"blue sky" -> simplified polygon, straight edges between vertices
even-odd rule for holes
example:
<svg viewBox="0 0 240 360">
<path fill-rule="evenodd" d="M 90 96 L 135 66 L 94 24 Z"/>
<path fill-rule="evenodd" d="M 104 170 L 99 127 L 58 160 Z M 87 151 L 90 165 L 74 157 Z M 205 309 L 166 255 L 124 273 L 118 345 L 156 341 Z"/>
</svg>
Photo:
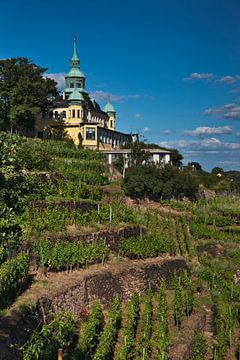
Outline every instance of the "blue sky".
<svg viewBox="0 0 240 360">
<path fill-rule="evenodd" d="M 0 0 L 0 58 L 23 56 L 29 57 L 37 64 L 48 68 L 48 72 L 61 81 L 68 70 L 73 44 L 73 33 L 77 33 L 78 52 L 81 62 L 81 67 L 87 78 L 87 88 L 102 105 L 109 95 L 117 111 L 117 128 L 123 132 L 141 132 L 148 141 L 176 148 L 184 155 L 184 162 L 199 161 L 207 171 L 218 165 L 226 169 L 240 169 L 240 0 L 139 0 L 61 1 Z"/>
</svg>

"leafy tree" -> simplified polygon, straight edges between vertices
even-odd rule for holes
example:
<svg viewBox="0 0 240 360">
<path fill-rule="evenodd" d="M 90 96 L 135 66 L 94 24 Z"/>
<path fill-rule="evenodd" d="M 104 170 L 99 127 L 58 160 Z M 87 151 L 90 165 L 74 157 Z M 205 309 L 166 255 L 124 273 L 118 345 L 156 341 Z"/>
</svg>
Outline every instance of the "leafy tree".
<svg viewBox="0 0 240 360">
<path fill-rule="evenodd" d="M 160 200 L 161 198 L 168 199 L 173 197 L 178 198 L 182 198 L 184 195 L 194 200 L 198 189 L 198 183 L 189 171 L 182 171 L 170 165 L 160 168 L 154 165 L 142 166 L 135 166 L 127 169 L 126 175 L 123 181 L 123 187 L 125 194 L 133 198 L 142 198 L 147 197 L 154 200 Z"/>
<path fill-rule="evenodd" d="M 182 167 L 182 164 L 183 156 L 180 154 L 178 150 L 174 149 L 170 150 L 172 151 L 172 155 L 171 157 L 172 161 L 172 165 L 180 167 L 181 165 Z"/>
<path fill-rule="evenodd" d="M 0 60 L 0 124 L 2 129 L 21 132 L 25 129 L 33 130 L 35 115 L 39 113 L 45 109 L 51 97 L 57 95 L 56 85 L 55 81 L 44 77 L 43 75 L 47 69 L 34 64 L 31 60 L 23 57 L 11 58 L 13 59 Z"/>
<path fill-rule="evenodd" d="M 216 175 L 219 174 L 223 174 L 224 172 L 222 168 L 220 167 L 214 167 L 211 172 L 211 173 Z"/>
<path fill-rule="evenodd" d="M 52 139 L 62 141 L 70 141 L 71 139 L 68 134 L 66 130 L 65 123 L 64 119 L 61 117 L 58 119 L 56 119 L 56 124 L 52 130 L 52 134 L 51 135 Z"/>
<path fill-rule="evenodd" d="M 198 171 L 202 170 L 202 167 L 200 163 L 196 162 L 188 162 L 188 167 L 192 169 L 193 170 L 198 170 Z"/>
</svg>

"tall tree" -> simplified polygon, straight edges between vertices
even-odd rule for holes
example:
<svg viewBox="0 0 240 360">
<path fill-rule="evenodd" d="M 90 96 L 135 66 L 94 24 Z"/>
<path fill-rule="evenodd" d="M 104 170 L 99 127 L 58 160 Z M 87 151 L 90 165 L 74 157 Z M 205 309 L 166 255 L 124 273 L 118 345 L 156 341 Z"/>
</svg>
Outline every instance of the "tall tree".
<svg viewBox="0 0 240 360">
<path fill-rule="evenodd" d="M 14 130 L 21 131 L 24 129 L 33 129 L 34 125 L 34 119 L 35 115 L 45 110 L 48 103 L 51 98 L 57 95 L 56 84 L 54 80 L 44 77 L 44 74 L 47 69 L 34 64 L 30 59 L 19 57 L 5 60 L 0 60 L 0 128 L 13 132 Z"/>
</svg>

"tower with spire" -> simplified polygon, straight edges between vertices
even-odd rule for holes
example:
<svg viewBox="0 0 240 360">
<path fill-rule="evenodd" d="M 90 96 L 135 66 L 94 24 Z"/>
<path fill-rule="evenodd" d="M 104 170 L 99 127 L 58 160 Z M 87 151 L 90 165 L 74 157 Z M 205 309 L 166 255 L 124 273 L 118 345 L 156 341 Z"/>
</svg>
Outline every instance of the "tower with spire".
<svg viewBox="0 0 240 360">
<path fill-rule="evenodd" d="M 81 71 L 80 66 L 80 61 L 77 54 L 76 35 L 75 33 L 74 38 L 74 44 L 73 55 L 70 61 L 70 69 L 68 73 L 65 78 L 65 91 L 64 89 L 65 94 L 69 95 L 70 94 L 76 89 L 81 93 L 87 93 L 86 88 L 86 78 L 83 72 Z"/>
<path fill-rule="evenodd" d="M 80 60 L 77 53 L 77 40 L 74 34 L 73 53 L 70 63 L 70 68 L 68 73 L 65 78 L 65 88 L 62 95 L 53 100 L 52 106 L 45 112 L 49 114 L 48 118 L 40 119 L 35 128 L 35 132 L 36 136 L 43 137 L 51 136 L 52 129 L 58 128 L 60 119 L 61 125 L 64 121 L 64 126 L 69 137 L 78 145 L 81 139 L 82 146 L 92 149 L 115 149 L 126 143 L 131 141 L 131 135 L 116 131 L 116 111 L 109 99 L 103 110 L 96 100 L 90 98 L 88 91 L 86 89 L 86 78 L 80 67 Z"/>
</svg>

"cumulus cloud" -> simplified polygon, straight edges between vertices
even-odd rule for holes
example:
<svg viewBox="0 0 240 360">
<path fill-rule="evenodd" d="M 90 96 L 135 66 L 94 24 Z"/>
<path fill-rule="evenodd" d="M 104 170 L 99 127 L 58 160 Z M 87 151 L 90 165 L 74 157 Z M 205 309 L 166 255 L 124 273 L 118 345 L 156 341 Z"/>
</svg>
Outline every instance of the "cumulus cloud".
<svg viewBox="0 0 240 360">
<path fill-rule="evenodd" d="M 144 127 L 146 128 L 143 128 L 143 132 L 146 132 L 144 133 L 149 132 L 151 131 L 151 128 L 148 127 Z"/>
<path fill-rule="evenodd" d="M 221 107 L 211 108 L 205 110 L 204 114 L 207 115 L 212 115 L 220 117 L 227 119 L 234 120 L 240 120 L 240 103 L 230 103 L 232 104 L 227 104 Z"/>
<path fill-rule="evenodd" d="M 236 83 L 240 80 L 240 76 L 238 75 L 229 75 L 221 76 L 211 73 L 201 73 L 195 72 L 186 77 L 183 78 L 184 81 L 193 81 L 202 80 L 214 82 L 221 85 L 232 85 Z"/>
<path fill-rule="evenodd" d="M 191 74 L 187 77 L 186 77 L 182 79 L 186 81 L 199 80 L 206 80 L 213 79 L 214 75 L 211 73 L 198 73 L 196 72 Z"/>
<path fill-rule="evenodd" d="M 217 83 L 222 84 L 232 84 L 236 83 L 237 79 L 236 77 L 232 76 L 225 76 L 221 77 L 222 78 L 216 80 Z"/>
<path fill-rule="evenodd" d="M 177 148 L 181 151 L 182 150 L 197 151 L 201 150 L 202 151 L 212 151 L 233 150 L 240 150 L 240 143 L 224 142 L 216 138 L 212 137 L 207 139 L 202 140 L 186 141 L 188 140 L 168 141 L 163 141 L 159 143 L 160 146 L 170 148 Z"/>
<path fill-rule="evenodd" d="M 228 126 L 221 126 L 217 127 L 197 127 L 196 129 L 192 130 L 187 130 L 183 132 L 184 135 L 189 136 L 199 136 L 214 135 L 231 134 L 233 131 L 232 127 Z"/>
<path fill-rule="evenodd" d="M 237 132 L 236 135 L 236 137 L 240 137 L 240 132 Z"/>
<path fill-rule="evenodd" d="M 57 87 L 59 91 L 62 91 L 64 89 L 65 85 L 65 79 L 66 73 L 45 73 L 44 76 L 52 79 L 56 81 L 57 83 Z"/>
<path fill-rule="evenodd" d="M 137 119 L 141 119 L 142 118 L 142 114 L 141 113 L 137 113 L 133 116 Z"/>
</svg>

